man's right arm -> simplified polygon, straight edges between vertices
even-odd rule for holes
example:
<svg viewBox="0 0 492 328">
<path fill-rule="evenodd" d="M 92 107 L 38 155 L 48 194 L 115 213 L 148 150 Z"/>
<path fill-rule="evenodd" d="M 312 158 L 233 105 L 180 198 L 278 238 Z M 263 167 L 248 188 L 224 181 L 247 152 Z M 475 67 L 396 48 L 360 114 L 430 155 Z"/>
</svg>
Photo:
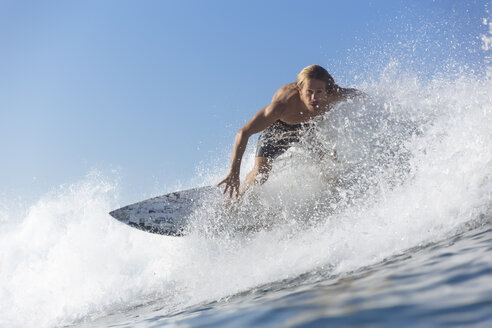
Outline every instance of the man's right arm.
<svg viewBox="0 0 492 328">
<path fill-rule="evenodd" d="M 284 102 L 277 101 L 274 96 L 274 99 L 271 104 L 263 108 L 258 112 L 237 132 L 232 153 L 230 174 L 224 180 L 219 183 L 219 185 L 226 183 L 224 191 L 225 194 L 230 187 L 230 197 L 236 192 L 236 197 L 239 191 L 239 178 L 241 162 L 246 148 L 249 137 L 254 134 L 264 130 L 280 118 L 286 106 Z"/>
</svg>

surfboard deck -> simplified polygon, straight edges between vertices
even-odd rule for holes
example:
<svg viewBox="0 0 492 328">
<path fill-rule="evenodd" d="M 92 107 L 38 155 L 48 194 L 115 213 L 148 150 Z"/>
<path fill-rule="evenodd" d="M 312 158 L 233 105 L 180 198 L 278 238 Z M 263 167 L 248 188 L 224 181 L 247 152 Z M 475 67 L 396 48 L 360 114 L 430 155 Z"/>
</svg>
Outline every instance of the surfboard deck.
<svg viewBox="0 0 492 328">
<path fill-rule="evenodd" d="M 171 236 L 183 236 L 190 220 L 190 216 L 202 202 L 205 198 L 214 196 L 220 194 L 220 189 L 215 186 L 203 187 L 174 192 L 132 204 L 110 212 L 109 214 L 120 222 L 147 232 Z"/>
</svg>

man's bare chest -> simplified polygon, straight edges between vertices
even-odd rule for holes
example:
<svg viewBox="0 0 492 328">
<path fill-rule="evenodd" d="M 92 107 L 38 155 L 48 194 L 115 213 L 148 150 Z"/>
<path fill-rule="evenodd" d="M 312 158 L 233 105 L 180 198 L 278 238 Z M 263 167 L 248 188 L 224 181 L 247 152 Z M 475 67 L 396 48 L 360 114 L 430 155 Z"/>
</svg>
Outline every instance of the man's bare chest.
<svg viewBox="0 0 492 328">
<path fill-rule="evenodd" d="M 294 106 L 287 109 L 284 113 L 281 118 L 282 121 L 288 124 L 297 124 L 306 122 L 311 120 L 316 117 L 324 114 L 327 110 L 321 109 L 316 111 L 312 111 L 301 105 L 297 105 L 299 106 Z"/>
</svg>

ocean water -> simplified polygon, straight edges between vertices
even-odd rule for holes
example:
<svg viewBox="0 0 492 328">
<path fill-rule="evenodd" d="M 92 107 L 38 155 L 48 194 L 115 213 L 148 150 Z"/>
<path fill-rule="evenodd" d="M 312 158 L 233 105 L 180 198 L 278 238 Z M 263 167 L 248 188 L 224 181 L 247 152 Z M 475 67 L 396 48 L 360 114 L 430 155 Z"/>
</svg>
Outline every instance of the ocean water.
<svg viewBox="0 0 492 328">
<path fill-rule="evenodd" d="M 252 191 L 236 212 L 224 212 L 207 203 L 196 211 L 194 227 L 186 237 L 165 237 L 136 230 L 113 219 L 106 213 L 119 206 L 117 181 L 93 171 L 79 182 L 62 186 L 21 210 L 15 210 L 3 203 L 0 224 L 0 327 L 158 327 L 163 326 L 222 327 L 426 326 L 491 326 L 492 317 L 492 79 L 486 76 L 466 75 L 450 78 L 442 77 L 424 81 L 410 75 L 395 74 L 398 64 L 391 64 L 378 81 L 368 82 L 358 87 L 368 95 L 338 105 L 325 115 L 298 146 L 289 150 L 277 163 L 268 182 Z M 238 233 L 234 228 L 249 219 L 266 222 L 265 226 L 252 233 Z M 211 167 L 203 177 L 203 185 L 219 181 L 222 171 Z M 245 166 L 252 166 L 253 152 L 247 155 Z M 226 229 L 214 230 L 215 225 Z"/>
<path fill-rule="evenodd" d="M 168 326 L 189 327 L 290 327 L 374 326 L 403 327 L 435 326 L 456 327 L 468 326 L 489 327 L 492 323 L 491 275 L 492 271 L 492 225 L 487 225 L 474 228 L 439 242 L 413 248 L 401 254 L 390 257 L 381 262 L 343 274 L 331 274 L 324 267 L 292 278 L 259 286 L 238 294 L 216 301 L 203 303 L 170 312 L 159 301 L 121 313 L 115 314 L 79 327 L 164 327 Z"/>
<path fill-rule="evenodd" d="M 92 171 L 84 179 L 55 188 L 34 203 L 26 204 L 0 199 L 0 327 L 280 327 L 373 326 L 465 326 L 492 327 L 492 75 L 464 70 L 460 73 L 423 78 L 402 68 L 401 63 L 394 61 L 388 64 L 377 79 L 363 82 L 356 86 L 367 95 L 334 106 L 305 136 L 299 145 L 292 148 L 277 161 L 268 182 L 254 189 L 229 212 L 214 201 L 205 204 L 195 211 L 189 234 L 183 237 L 166 237 L 143 232 L 124 225 L 111 218 L 107 212 L 121 206 L 117 179 Z M 217 183 L 223 176 L 226 168 L 206 167 L 201 169 L 201 185 Z M 241 232 L 239 228 L 250 221 L 263 224 L 255 231 Z M 243 174 L 253 165 L 252 145 L 245 159 Z"/>
</svg>

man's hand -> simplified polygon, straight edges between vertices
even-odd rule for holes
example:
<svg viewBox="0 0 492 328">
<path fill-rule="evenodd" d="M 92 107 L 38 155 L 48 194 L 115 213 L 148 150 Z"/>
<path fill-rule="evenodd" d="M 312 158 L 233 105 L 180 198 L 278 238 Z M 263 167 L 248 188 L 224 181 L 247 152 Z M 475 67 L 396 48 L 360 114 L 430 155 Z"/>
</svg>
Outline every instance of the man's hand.
<svg viewBox="0 0 492 328">
<path fill-rule="evenodd" d="M 225 187 L 223 193 L 224 194 L 229 190 L 229 196 L 231 199 L 234 194 L 237 199 L 239 196 L 239 189 L 240 183 L 239 172 L 231 171 L 226 178 L 219 183 L 218 186 L 225 184 Z"/>
</svg>

